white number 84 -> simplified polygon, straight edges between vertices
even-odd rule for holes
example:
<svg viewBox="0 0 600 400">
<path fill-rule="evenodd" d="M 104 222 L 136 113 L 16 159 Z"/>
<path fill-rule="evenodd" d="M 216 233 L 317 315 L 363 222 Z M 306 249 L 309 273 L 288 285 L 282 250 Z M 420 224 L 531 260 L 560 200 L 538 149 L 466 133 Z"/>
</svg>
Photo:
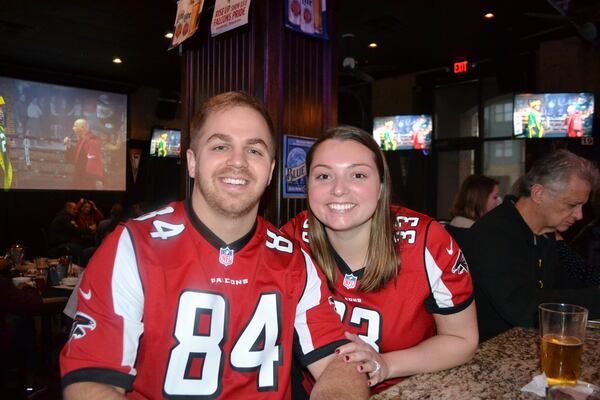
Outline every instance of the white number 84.
<svg viewBox="0 0 600 400">
<path fill-rule="evenodd" d="M 180 297 L 174 335 L 179 343 L 171 350 L 163 390 L 168 395 L 206 396 L 218 396 L 222 390 L 222 379 L 225 357 L 223 346 L 226 340 L 226 329 L 228 321 L 228 305 L 226 299 L 220 294 L 186 291 Z M 278 316 L 280 299 L 278 293 L 263 293 L 249 321 L 233 346 L 230 356 L 231 369 L 241 372 L 259 370 L 257 382 L 257 391 L 277 390 L 277 367 L 282 361 L 282 347 L 278 342 L 280 329 Z M 210 313 L 210 329 L 208 334 L 197 334 L 197 324 L 199 313 Z M 188 369 L 194 357 L 203 357 L 201 378 L 189 376 Z"/>
</svg>

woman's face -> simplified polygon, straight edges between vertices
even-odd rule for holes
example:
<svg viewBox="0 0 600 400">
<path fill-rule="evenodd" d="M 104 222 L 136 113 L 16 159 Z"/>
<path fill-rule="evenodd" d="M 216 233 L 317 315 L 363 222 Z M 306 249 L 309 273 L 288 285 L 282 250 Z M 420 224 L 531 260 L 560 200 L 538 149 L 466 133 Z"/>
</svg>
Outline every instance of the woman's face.
<svg viewBox="0 0 600 400">
<path fill-rule="evenodd" d="M 91 205 L 88 203 L 84 203 L 81 208 L 81 212 L 84 214 L 90 214 L 91 210 Z"/>
<path fill-rule="evenodd" d="M 344 140 L 330 139 L 321 143 L 314 153 L 308 180 L 308 199 L 312 210 L 317 219 L 321 221 L 329 231 L 338 232 L 348 232 L 370 226 L 370 222 L 376 209 L 380 194 L 381 183 L 377 167 L 372 153 L 367 147 L 353 140 Z"/>
<path fill-rule="evenodd" d="M 499 195 L 499 186 L 495 185 L 489 195 L 487 200 L 486 209 L 486 213 L 488 212 L 500 204 L 501 200 L 500 196 Z"/>
</svg>

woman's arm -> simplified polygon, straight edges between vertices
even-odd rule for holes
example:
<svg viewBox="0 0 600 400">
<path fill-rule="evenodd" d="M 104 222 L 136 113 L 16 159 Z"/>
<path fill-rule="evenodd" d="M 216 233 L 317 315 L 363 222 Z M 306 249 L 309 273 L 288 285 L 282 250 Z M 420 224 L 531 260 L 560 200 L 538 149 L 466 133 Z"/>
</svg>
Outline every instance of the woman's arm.
<svg viewBox="0 0 600 400">
<path fill-rule="evenodd" d="M 434 314 L 438 334 L 410 348 L 379 354 L 372 347 L 353 335 L 347 335 L 353 342 L 339 347 L 340 354 L 346 355 L 345 362 L 359 362 L 357 367 L 359 371 L 369 373 L 369 385 L 372 386 L 385 380 L 392 378 L 408 376 L 413 374 L 437 371 L 464 364 L 472 358 L 478 346 L 478 333 L 475 304 L 473 303 L 465 309 L 457 313 L 448 315 Z"/>
</svg>

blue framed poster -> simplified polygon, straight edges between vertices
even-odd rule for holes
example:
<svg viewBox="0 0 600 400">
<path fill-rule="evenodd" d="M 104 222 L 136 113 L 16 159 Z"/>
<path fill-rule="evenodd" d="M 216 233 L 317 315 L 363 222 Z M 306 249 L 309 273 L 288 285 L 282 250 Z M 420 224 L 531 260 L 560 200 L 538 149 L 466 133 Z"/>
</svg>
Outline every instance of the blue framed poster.
<svg viewBox="0 0 600 400">
<path fill-rule="evenodd" d="M 283 171 L 282 176 L 283 198 L 306 198 L 306 175 L 307 171 L 306 164 L 306 156 L 310 148 L 315 143 L 316 139 L 296 136 L 283 135 Z"/>
</svg>

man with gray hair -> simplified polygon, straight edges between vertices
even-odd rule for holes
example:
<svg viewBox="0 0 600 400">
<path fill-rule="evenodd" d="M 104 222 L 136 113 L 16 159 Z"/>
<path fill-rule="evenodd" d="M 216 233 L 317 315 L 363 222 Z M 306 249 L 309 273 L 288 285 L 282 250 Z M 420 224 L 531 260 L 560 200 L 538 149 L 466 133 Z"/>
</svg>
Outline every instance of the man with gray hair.
<svg viewBox="0 0 600 400">
<path fill-rule="evenodd" d="M 535 327 L 538 317 L 537 305 L 546 302 L 557 302 L 577 304 L 588 308 L 590 318 L 600 318 L 600 287 L 591 287 L 571 276 L 561 267 L 554 242 L 553 232 L 566 230 L 582 217 L 582 207 L 588 200 L 591 190 L 598 184 L 598 170 L 591 162 L 568 151 L 560 149 L 539 159 L 521 181 L 519 192 L 521 196 L 515 201 L 505 201 L 476 222 L 468 233 L 462 248 L 472 271 L 477 306 L 480 340 L 485 340 L 515 326 Z"/>
</svg>

